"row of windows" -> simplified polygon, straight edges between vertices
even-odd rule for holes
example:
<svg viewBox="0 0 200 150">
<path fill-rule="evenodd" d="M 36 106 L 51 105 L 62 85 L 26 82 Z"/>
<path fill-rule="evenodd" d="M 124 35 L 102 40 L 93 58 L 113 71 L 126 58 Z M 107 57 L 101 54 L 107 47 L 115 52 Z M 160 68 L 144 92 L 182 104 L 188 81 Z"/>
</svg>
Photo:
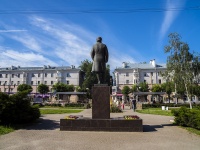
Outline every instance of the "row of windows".
<svg viewBox="0 0 200 150">
<path fill-rule="evenodd" d="M 143 74 L 146 78 L 148 75 L 145 71 Z M 153 76 L 154 74 L 154 72 L 150 72 L 150 76 Z M 160 76 L 160 72 L 157 72 L 157 75 Z M 125 76 L 129 76 L 129 72 L 128 74 L 127 72 Z"/>
<path fill-rule="evenodd" d="M 31 85 L 35 85 L 33 84 L 37 85 L 41 84 L 41 81 L 37 81 L 33 82 L 35 81 L 31 81 Z M 19 85 L 23 82 L 17 81 L 15 84 L 12 80 L 10 85 Z M 0 85 L 8 85 L 7 81 L 4 82 L 0 81 Z M 51 85 L 52 85 L 56 82 L 53 81 L 51 81 Z M 71 83 L 67 80 L 66 83 L 69 84 Z M 43 81 L 45 82 L 43 83 L 47 85 L 47 81 Z"/>
<path fill-rule="evenodd" d="M 26 74 L 11 74 L 12 79 L 13 78 L 18 77 L 18 78 L 22 77 L 26 77 Z M 45 77 L 49 76 L 47 75 L 50 74 L 50 77 L 54 77 L 55 75 L 55 73 L 44 73 L 44 77 Z M 37 77 L 35 76 L 39 77 L 42 77 L 42 74 L 40 73 L 36 74 L 32 73 L 32 77 Z M 66 77 L 70 77 L 70 74 L 68 73 L 67 72 Z M 8 75 L 10 74 L 5 74 L 5 78 L 8 78 Z M 3 74 L 0 74 L 0 78 L 3 78 Z"/>
<path fill-rule="evenodd" d="M 138 80 L 136 79 L 134 79 L 134 84 L 137 84 L 138 82 Z M 154 84 L 154 80 L 152 79 L 150 84 Z M 129 84 L 130 83 L 129 80 L 126 80 L 126 84 Z M 158 83 L 161 84 L 161 79 L 160 80 L 159 78 Z M 142 81 L 145 83 L 146 83 L 146 80 Z"/>
</svg>

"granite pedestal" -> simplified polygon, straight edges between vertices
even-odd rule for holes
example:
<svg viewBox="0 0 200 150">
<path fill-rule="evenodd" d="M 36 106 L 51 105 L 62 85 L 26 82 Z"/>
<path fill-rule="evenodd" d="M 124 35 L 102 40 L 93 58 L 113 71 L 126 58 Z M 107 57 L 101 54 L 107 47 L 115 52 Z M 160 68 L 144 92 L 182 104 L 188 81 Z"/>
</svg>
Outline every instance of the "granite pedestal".
<svg viewBox="0 0 200 150">
<path fill-rule="evenodd" d="M 82 116 L 77 119 L 60 119 L 60 130 L 63 131 L 113 131 L 118 132 L 122 131 L 127 132 L 143 132 L 143 130 L 142 119 L 138 119 L 128 120 L 122 117 L 112 118 L 110 118 L 110 87 L 105 85 L 97 85 L 92 88 L 92 119 L 88 118 L 85 118 Z"/>
</svg>

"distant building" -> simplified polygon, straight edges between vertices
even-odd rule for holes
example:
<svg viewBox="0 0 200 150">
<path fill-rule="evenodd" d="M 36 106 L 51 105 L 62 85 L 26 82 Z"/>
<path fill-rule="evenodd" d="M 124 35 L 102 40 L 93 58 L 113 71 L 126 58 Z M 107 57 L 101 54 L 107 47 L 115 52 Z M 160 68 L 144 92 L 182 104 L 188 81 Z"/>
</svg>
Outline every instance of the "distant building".
<svg viewBox="0 0 200 150">
<path fill-rule="evenodd" d="M 49 66 L 37 67 L 22 67 L 18 66 L 18 67 L 13 66 L 5 68 L 0 68 L 0 91 L 8 93 L 8 92 L 13 93 L 17 92 L 17 87 L 21 84 L 27 84 L 31 85 L 33 89 L 32 93 L 37 93 L 37 86 L 40 84 L 45 84 L 49 86 L 50 91 L 52 91 L 52 85 L 59 82 L 76 86 L 80 85 L 82 81 L 81 76 L 81 70 L 77 68 L 75 68 L 75 66 L 68 67 L 70 66 L 61 66 L 57 67 L 51 66 L 47 65 Z"/>
<path fill-rule="evenodd" d="M 156 64 L 155 60 L 151 60 L 149 64 L 145 63 L 130 63 L 124 62 L 122 63 L 122 67 L 117 67 L 114 71 L 114 85 L 112 89 L 112 94 L 114 97 L 114 99 L 122 99 L 122 96 L 121 91 L 125 85 L 130 87 L 135 84 L 137 85 L 142 82 L 146 82 L 149 86 L 150 88 L 155 84 L 161 84 L 165 82 L 165 81 L 161 75 L 161 72 L 164 72 L 166 69 L 166 64 Z"/>
</svg>

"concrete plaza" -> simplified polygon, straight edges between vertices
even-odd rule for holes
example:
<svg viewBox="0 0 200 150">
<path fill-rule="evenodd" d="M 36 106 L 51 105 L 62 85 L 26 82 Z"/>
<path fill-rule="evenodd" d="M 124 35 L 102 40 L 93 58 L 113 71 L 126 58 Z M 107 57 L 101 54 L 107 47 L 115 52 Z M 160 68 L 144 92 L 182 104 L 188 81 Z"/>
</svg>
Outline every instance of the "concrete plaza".
<svg viewBox="0 0 200 150">
<path fill-rule="evenodd" d="M 200 150 L 200 136 L 194 135 L 183 129 L 177 126 L 175 126 L 169 121 L 173 119 L 172 117 L 156 115 L 140 114 L 131 110 L 126 106 L 123 113 L 111 113 L 111 117 L 119 117 L 125 115 L 137 115 L 143 119 L 144 132 L 104 132 L 72 131 L 59 131 L 59 123 L 60 119 L 70 114 L 58 114 L 46 115 L 42 116 L 38 123 L 32 125 L 24 129 L 21 129 L 11 133 L 4 135 L 0 136 L 0 149 L 5 150 L 113 150 L 119 150 L 123 149 L 128 150 L 148 150 L 190 150 Z M 77 115 L 82 115 L 85 117 L 91 117 L 92 109 L 87 109 Z"/>
</svg>

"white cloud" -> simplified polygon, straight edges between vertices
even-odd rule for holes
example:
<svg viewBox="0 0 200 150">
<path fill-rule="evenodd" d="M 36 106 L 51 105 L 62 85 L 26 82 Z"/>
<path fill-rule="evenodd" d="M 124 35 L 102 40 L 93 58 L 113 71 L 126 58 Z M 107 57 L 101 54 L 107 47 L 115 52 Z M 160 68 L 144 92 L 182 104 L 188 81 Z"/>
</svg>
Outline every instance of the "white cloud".
<svg viewBox="0 0 200 150">
<path fill-rule="evenodd" d="M 1 53 L 0 60 L 1 58 L 1 66 L 8 67 L 12 65 L 17 66 L 40 66 L 48 64 L 49 65 L 57 66 L 58 65 L 54 62 L 44 57 L 43 55 L 31 53 L 23 53 L 12 50 L 7 50 Z M 2 51 L 2 48 L 1 50 Z"/>
<path fill-rule="evenodd" d="M 171 0 L 167 0 L 166 4 L 166 8 L 165 9 L 167 10 L 164 15 L 164 19 L 161 26 L 160 33 L 160 40 L 162 40 L 162 38 L 166 36 L 167 32 L 173 23 L 173 22 L 178 15 L 179 13 L 179 11 L 175 10 L 177 11 L 173 11 L 172 9 L 184 5 L 185 2 L 182 0 L 173 1 Z"/>
<path fill-rule="evenodd" d="M 4 33 L 13 32 L 27 32 L 27 30 L 0 30 L 0 33 Z"/>
</svg>

